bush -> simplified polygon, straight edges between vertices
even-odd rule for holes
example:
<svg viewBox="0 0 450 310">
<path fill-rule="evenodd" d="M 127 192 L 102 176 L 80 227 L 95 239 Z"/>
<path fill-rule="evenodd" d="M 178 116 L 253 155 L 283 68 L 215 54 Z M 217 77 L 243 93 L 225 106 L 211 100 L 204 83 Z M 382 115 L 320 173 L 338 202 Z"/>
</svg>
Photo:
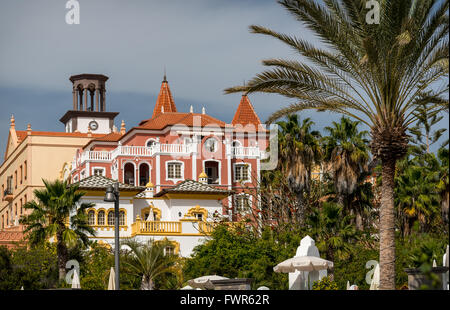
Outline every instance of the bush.
<svg viewBox="0 0 450 310">
<path fill-rule="evenodd" d="M 338 290 L 338 288 L 337 284 L 328 277 L 323 277 L 321 280 L 317 281 L 314 282 L 312 286 L 312 290 Z"/>
</svg>

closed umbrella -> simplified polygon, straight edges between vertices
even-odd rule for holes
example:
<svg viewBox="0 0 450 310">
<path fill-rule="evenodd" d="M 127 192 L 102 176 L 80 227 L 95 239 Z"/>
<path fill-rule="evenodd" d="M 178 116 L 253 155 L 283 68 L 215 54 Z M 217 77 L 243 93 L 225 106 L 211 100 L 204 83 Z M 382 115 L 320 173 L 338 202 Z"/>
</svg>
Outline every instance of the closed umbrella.
<svg viewBox="0 0 450 310">
<path fill-rule="evenodd" d="M 188 283 L 191 287 L 203 289 L 210 288 L 210 289 L 214 287 L 210 281 L 213 280 L 223 280 L 228 279 L 230 278 L 214 275 L 206 275 L 208 276 L 204 276 L 190 280 L 189 279 Z"/>
<path fill-rule="evenodd" d="M 80 283 L 80 282 L 77 270 L 75 268 L 74 270 L 74 274 L 72 280 L 72 289 L 79 289 L 81 288 Z"/>
<path fill-rule="evenodd" d="M 298 271 L 316 271 L 328 269 L 333 267 L 333 262 L 323 259 L 319 257 L 309 256 L 297 256 L 299 257 L 294 257 L 286 260 L 280 263 L 272 269 L 276 272 L 288 273 Z"/>
<path fill-rule="evenodd" d="M 108 286 L 108 290 L 115 290 L 115 272 L 113 267 L 111 267 L 109 279 Z"/>
<path fill-rule="evenodd" d="M 380 271 L 379 264 L 377 264 L 375 268 L 373 276 L 370 287 L 370 290 L 379 290 L 380 280 Z"/>
</svg>

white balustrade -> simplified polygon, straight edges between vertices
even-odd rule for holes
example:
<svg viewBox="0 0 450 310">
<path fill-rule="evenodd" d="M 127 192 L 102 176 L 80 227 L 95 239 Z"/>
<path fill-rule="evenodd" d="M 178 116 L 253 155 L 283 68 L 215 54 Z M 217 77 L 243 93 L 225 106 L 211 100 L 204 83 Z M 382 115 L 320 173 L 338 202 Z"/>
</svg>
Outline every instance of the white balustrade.
<svg viewBox="0 0 450 310">
<path fill-rule="evenodd" d="M 260 156 L 260 151 L 258 147 L 232 147 L 232 155 L 236 157 L 256 157 Z"/>
</svg>

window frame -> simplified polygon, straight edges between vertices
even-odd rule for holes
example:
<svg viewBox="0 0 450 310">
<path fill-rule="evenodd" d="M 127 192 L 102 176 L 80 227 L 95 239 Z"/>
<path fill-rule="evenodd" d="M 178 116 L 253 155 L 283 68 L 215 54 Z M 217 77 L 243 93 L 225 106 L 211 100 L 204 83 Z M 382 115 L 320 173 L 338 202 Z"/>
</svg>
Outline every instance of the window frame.
<svg viewBox="0 0 450 310">
<path fill-rule="evenodd" d="M 234 163 L 233 166 L 233 182 L 238 182 L 242 184 L 246 183 L 251 182 L 251 163 L 241 162 L 239 163 Z M 247 166 L 247 179 L 238 179 L 237 177 L 236 168 L 241 167 L 243 166 Z"/>
<path fill-rule="evenodd" d="M 177 181 L 184 180 L 184 162 L 180 161 L 176 161 L 172 160 L 173 161 L 166 161 L 166 165 L 165 163 L 166 169 L 166 181 Z M 170 172 L 169 167 L 171 165 L 180 165 L 180 178 L 176 177 L 176 170 L 174 170 L 174 177 L 170 177 L 169 172 Z"/>
</svg>

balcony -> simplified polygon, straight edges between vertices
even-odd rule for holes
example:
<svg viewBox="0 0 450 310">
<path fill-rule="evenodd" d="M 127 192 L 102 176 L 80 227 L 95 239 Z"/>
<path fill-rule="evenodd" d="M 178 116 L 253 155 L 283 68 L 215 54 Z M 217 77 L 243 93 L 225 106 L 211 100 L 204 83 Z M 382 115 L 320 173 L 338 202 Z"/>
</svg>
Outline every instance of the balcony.
<svg viewBox="0 0 450 310">
<path fill-rule="evenodd" d="M 259 157 L 261 152 L 258 147 L 232 147 L 231 149 L 231 153 L 233 157 Z"/>
<path fill-rule="evenodd" d="M 137 217 L 136 221 L 131 226 L 131 236 L 140 235 L 180 235 L 201 236 L 210 235 L 215 228 L 219 223 L 201 221 L 196 219 L 183 219 L 180 221 L 144 221 Z M 243 223 L 241 222 L 227 222 L 222 224 L 224 224 L 231 228 L 242 227 Z"/>
<path fill-rule="evenodd" d="M 6 189 L 3 194 L 3 201 L 6 201 L 11 202 L 13 200 L 14 196 L 12 192 L 12 189 Z"/>
<path fill-rule="evenodd" d="M 164 235 L 177 234 L 181 234 L 182 231 L 181 222 L 157 221 L 148 221 L 136 220 L 136 222 L 132 224 L 132 235 Z"/>
<path fill-rule="evenodd" d="M 80 161 L 81 163 L 86 161 L 95 162 L 110 162 L 120 156 L 128 156 L 151 157 L 161 154 L 168 154 L 181 156 L 183 155 L 187 156 L 195 151 L 197 147 L 197 144 L 163 144 L 157 143 L 149 147 L 143 146 L 123 146 L 121 145 L 112 151 L 86 151 L 81 154 Z M 234 157 L 264 157 L 265 153 L 257 147 L 232 147 L 227 149 L 227 153 Z M 74 161 L 71 167 L 75 167 L 76 160 Z"/>
</svg>

